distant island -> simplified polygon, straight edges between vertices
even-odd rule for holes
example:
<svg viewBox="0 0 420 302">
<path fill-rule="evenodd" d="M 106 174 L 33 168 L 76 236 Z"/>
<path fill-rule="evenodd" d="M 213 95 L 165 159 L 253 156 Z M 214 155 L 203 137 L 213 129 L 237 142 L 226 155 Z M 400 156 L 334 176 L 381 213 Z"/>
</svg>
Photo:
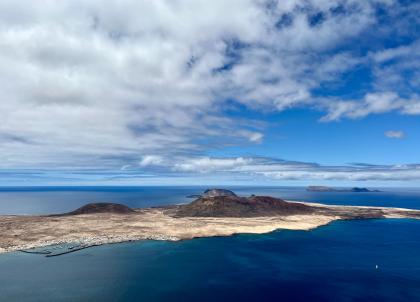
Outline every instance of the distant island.
<svg viewBox="0 0 420 302">
<path fill-rule="evenodd" d="M 382 192 L 379 190 L 372 190 L 365 188 L 355 187 L 347 189 L 338 189 L 326 186 L 308 186 L 307 189 L 307 191 L 318 192 Z"/>
<path fill-rule="evenodd" d="M 70 212 L 44 216 L 6 215 L 0 216 L 0 252 L 21 251 L 28 253 L 42 254 L 48 257 L 60 255 L 76 251 L 96 245 L 146 239 L 161 240 L 182 240 L 200 237 L 225 236 L 241 233 L 252 233 L 257 234 L 270 232 L 278 229 L 309 230 L 329 223 L 336 220 L 391 218 L 409 218 L 420 219 L 420 210 L 414 210 L 397 208 L 327 205 L 316 203 L 286 201 L 278 198 L 252 195 L 248 197 L 237 196 L 232 190 L 212 189 L 204 192 L 200 197 L 188 204 L 136 209 L 132 209 L 125 205 L 113 203 L 92 203 Z M 54 253 L 47 246 L 58 246 L 64 247 L 62 251 Z M 47 247 L 40 251 L 35 248 Z"/>
</svg>

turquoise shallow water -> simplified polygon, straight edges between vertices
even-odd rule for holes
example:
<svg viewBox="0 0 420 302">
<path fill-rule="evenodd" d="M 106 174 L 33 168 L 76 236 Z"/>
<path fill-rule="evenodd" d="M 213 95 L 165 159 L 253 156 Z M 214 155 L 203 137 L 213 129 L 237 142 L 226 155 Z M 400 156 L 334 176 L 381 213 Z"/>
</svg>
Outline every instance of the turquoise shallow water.
<svg viewBox="0 0 420 302">
<path fill-rule="evenodd" d="M 48 258 L 38 255 L 15 253 L 0 256 L 0 301 L 420 301 L 420 221 L 406 219 L 396 220 L 375 220 L 341 221 L 310 231 L 279 231 L 262 235 L 240 235 L 229 237 L 206 238 L 177 242 L 144 241 L 96 247 L 57 257 Z M 375 195 L 333 194 L 324 196 L 322 202 L 368 203 L 397 206 L 413 205 L 419 207 L 418 193 L 414 192 L 391 192 Z M 297 199 L 309 200 L 315 197 L 310 193 L 292 188 L 272 189 L 276 192 L 293 196 Z M 249 193 L 245 188 L 241 191 L 245 196 Z M 35 203 L 26 197 L 25 202 Z M 315 194 L 318 199 L 323 195 Z"/>
</svg>

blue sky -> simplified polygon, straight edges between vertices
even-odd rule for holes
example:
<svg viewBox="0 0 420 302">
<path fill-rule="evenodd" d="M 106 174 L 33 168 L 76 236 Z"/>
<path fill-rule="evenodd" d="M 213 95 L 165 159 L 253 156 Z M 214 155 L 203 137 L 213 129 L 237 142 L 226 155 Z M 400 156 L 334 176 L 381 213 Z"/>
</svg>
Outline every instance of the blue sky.
<svg viewBox="0 0 420 302">
<path fill-rule="evenodd" d="M 322 114 L 313 111 L 301 109 L 293 109 L 282 112 L 258 115 L 252 115 L 253 119 L 259 117 L 269 123 L 264 133 L 264 140 L 258 144 L 249 144 L 245 146 L 236 146 L 213 150 L 210 154 L 214 156 L 242 156 L 240 155 L 275 157 L 281 154 L 286 158 L 308 162 L 314 161 L 330 165 L 337 165 L 345 163 L 358 163 L 362 162 L 374 164 L 391 164 L 395 163 L 408 164 L 418 161 L 418 150 L 420 150 L 420 141 L 417 136 L 420 131 L 420 124 L 418 116 L 406 116 L 394 113 L 390 113 L 366 117 L 362 119 L 325 123 L 318 122 Z M 397 129 L 404 132 L 404 138 L 389 138 L 384 133 L 390 129 Z M 250 116 L 248 112 L 241 111 L 240 114 Z"/>
<path fill-rule="evenodd" d="M 320 1 L 298 0 L 160 1 L 110 1 L 105 5 L 99 1 L 51 1 L 47 3 L 28 5 L 23 1 L 2 1 L 0 5 L 0 155 L 0 186 L 57 185 L 172 185 L 207 184 L 300 185 L 317 184 L 347 186 L 418 186 L 420 182 L 420 22 L 420 4 L 414 1 L 374 0 Z"/>
</svg>

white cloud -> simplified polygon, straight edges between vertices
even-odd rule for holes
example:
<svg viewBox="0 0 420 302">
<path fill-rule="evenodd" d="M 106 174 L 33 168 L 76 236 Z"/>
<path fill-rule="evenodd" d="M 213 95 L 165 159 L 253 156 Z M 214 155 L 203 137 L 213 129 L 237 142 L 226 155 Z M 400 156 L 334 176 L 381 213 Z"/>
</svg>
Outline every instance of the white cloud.
<svg viewBox="0 0 420 302">
<path fill-rule="evenodd" d="M 157 166 L 163 163 L 164 159 L 160 156 L 152 155 L 147 155 L 143 157 L 139 164 L 142 167 L 153 166 Z"/>
<path fill-rule="evenodd" d="M 420 114 L 420 97 L 418 96 L 416 96 L 417 100 L 412 100 L 406 103 L 403 108 L 402 112 L 405 114 L 416 115 Z"/>
<path fill-rule="evenodd" d="M 349 51 L 336 50 L 377 22 L 375 8 L 381 1 L 308 1 L 304 0 L 282 1 L 242 0 L 186 1 L 79 1 L 5 1 L 0 2 L 0 110 L 2 114 L 0 128 L 1 167 L 23 168 L 34 167 L 102 167 L 111 168 L 129 165 L 157 165 L 159 156 L 202 154 L 209 148 L 226 144 L 260 143 L 264 132 L 252 122 L 241 121 L 222 115 L 227 99 L 253 109 L 282 110 L 297 106 L 315 106 L 317 100 L 312 95 L 312 90 L 334 81 L 347 71 L 365 61 Z M 403 99 L 391 91 L 367 94 L 361 104 L 332 102 L 326 120 L 362 117 L 368 114 L 399 110 L 408 114 L 420 113 L 418 98 Z M 409 51 L 401 49 L 373 56 L 379 64 L 394 57 L 403 58 Z M 319 13 L 323 16 L 320 24 L 310 25 L 310 18 Z M 290 24 L 280 25 L 279 21 L 286 15 L 290 17 Z M 338 6 L 346 13 L 333 13 Z M 153 160 L 147 154 L 157 154 Z M 391 0 L 384 5 L 395 5 Z"/>
<path fill-rule="evenodd" d="M 270 179 L 283 180 L 305 180 L 328 181 L 416 181 L 420 180 L 420 172 L 416 170 L 407 170 L 395 171 L 389 170 L 391 171 L 377 171 L 373 172 L 367 171 L 349 171 L 345 172 L 333 171 L 335 172 L 327 171 L 318 171 L 298 172 L 294 171 L 280 172 L 261 172 L 261 174 Z"/>
<path fill-rule="evenodd" d="M 177 177 L 182 177 L 188 175 L 193 178 L 199 177 L 203 174 L 207 174 L 216 179 L 221 175 L 234 178 L 239 177 L 242 179 L 251 179 L 258 176 L 264 177 L 268 180 L 296 180 L 303 181 L 320 180 L 331 181 L 335 180 L 340 181 L 416 181 L 420 180 L 420 165 L 414 164 L 379 165 L 361 164 L 356 164 L 333 166 L 324 165 L 313 163 L 280 160 L 275 158 L 247 157 L 228 157 L 224 158 L 204 157 L 184 158 L 186 157 L 176 157 L 178 158 L 166 159 L 160 168 Z"/>
<path fill-rule="evenodd" d="M 384 133 L 386 137 L 390 138 L 401 139 L 405 137 L 405 133 L 402 131 L 389 130 Z"/>
<path fill-rule="evenodd" d="M 348 118 L 355 119 L 362 118 L 368 115 L 373 114 L 387 113 L 394 110 L 398 110 L 404 114 L 420 114 L 420 99 L 418 95 L 413 95 L 409 99 L 400 97 L 399 95 L 393 92 L 378 92 L 374 93 L 369 93 L 365 95 L 363 99 L 359 101 L 352 100 L 346 101 L 334 100 L 325 100 L 324 105 L 329 113 L 320 120 L 326 122 L 342 119 L 340 118 Z"/>
<path fill-rule="evenodd" d="M 386 49 L 381 51 L 379 51 L 373 54 L 373 58 L 375 62 L 381 63 L 388 62 L 392 60 L 398 59 L 402 57 L 410 57 L 417 54 L 415 52 L 419 51 L 420 43 L 420 41 L 416 41 L 416 42 L 410 45 L 398 46 L 400 47 Z"/>
<path fill-rule="evenodd" d="M 198 172 L 203 173 L 214 172 L 229 171 L 248 164 L 252 161 L 252 159 L 239 157 L 237 158 L 221 158 L 199 157 L 201 158 L 186 159 L 182 159 L 178 162 L 173 165 L 173 171 L 192 172 Z"/>
<path fill-rule="evenodd" d="M 412 164 L 379 165 L 365 164 L 333 165 L 323 165 L 315 163 L 288 161 L 272 158 L 250 157 L 227 157 L 223 158 L 211 157 L 179 157 L 161 158 L 156 163 L 152 157 L 148 157 L 151 161 L 145 165 L 116 170 L 74 170 L 69 171 L 23 170 L 16 171 L 12 170 L 0 171 L 0 176 L 5 182 L 18 183 L 30 179 L 34 182 L 38 181 L 65 184 L 75 180 L 95 184 L 160 184 L 164 182 L 170 184 L 236 183 L 253 183 L 258 180 L 262 183 L 284 184 L 284 181 L 300 181 L 308 183 L 323 182 L 341 182 L 347 185 L 352 182 L 368 182 L 372 181 L 381 183 L 410 182 L 414 185 L 420 181 L 420 164 Z"/>
<path fill-rule="evenodd" d="M 263 141 L 264 135 L 262 133 L 258 132 L 252 132 L 247 131 L 243 132 L 243 135 L 248 138 L 249 141 L 253 143 L 261 143 Z"/>
</svg>

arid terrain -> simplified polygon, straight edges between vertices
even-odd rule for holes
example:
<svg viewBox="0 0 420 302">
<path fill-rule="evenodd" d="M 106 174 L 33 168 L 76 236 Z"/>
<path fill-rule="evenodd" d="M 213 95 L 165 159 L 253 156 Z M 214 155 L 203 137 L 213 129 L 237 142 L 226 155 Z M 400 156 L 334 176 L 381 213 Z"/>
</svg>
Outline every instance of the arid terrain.
<svg viewBox="0 0 420 302">
<path fill-rule="evenodd" d="M 67 243 L 73 244 L 80 247 L 144 239 L 165 240 L 180 240 L 200 237 L 225 236 L 241 233 L 267 233 L 278 229 L 301 230 L 309 230 L 329 223 L 334 220 L 347 219 L 394 218 L 411 218 L 420 219 L 420 210 L 414 210 L 394 208 L 342 206 L 334 206 L 301 202 L 289 202 L 271 197 L 253 196 L 246 198 L 233 195 L 222 195 L 220 196 L 203 196 L 189 204 L 168 207 L 137 209 L 131 209 L 123 205 L 115 204 L 90 204 L 71 212 L 62 214 L 45 216 L 0 216 L 0 252 L 6 252 Z"/>
</svg>

